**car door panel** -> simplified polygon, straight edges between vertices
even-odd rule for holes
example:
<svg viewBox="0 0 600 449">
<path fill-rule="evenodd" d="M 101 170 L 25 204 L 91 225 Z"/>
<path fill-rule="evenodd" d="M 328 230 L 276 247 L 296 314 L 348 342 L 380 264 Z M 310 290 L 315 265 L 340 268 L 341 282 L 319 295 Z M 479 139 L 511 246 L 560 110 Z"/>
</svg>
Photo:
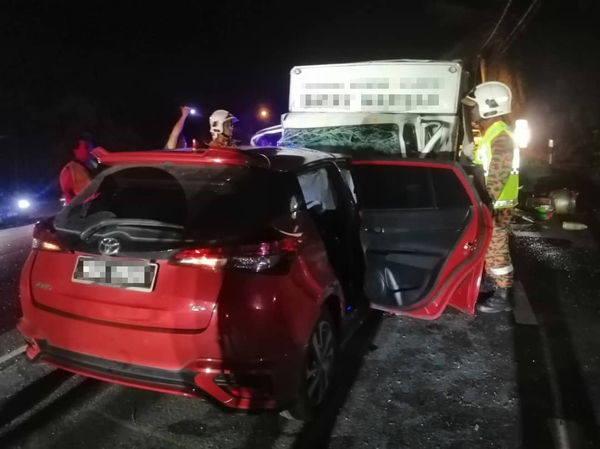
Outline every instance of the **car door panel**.
<svg viewBox="0 0 600 449">
<path fill-rule="evenodd" d="M 489 211 L 485 209 L 461 168 L 452 163 L 413 161 L 403 160 L 355 161 L 353 172 L 363 216 L 361 236 L 366 263 L 365 290 L 373 308 L 426 319 L 436 319 L 449 304 L 466 313 L 473 314 L 485 253 L 491 237 L 491 217 Z M 376 195 L 387 195 L 384 199 Z"/>
</svg>

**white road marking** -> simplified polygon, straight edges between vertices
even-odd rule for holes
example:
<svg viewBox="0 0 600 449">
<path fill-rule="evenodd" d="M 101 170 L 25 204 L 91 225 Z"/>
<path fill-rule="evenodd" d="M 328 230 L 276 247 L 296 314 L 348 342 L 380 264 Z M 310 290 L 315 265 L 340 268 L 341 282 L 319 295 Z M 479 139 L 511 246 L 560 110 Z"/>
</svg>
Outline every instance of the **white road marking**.
<svg viewBox="0 0 600 449">
<path fill-rule="evenodd" d="M 559 418 L 549 419 L 548 422 L 553 440 L 556 449 L 572 449 L 589 447 L 589 441 L 583 426 L 579 422 L 575 421 L 566 420 Z"/>
<path fill-rule="evenodd" d="M 2 364 L 7 361 L 22 354 L 26 351 L 28 345 L 24 345 L 20 347 L 1 357 L 0 358 L 0 364 Z"/>
<path fill-rule="evenodd" d="M 549 422 L 554 443 L 557 449 L 570 449 L 571 445 L 570 446 L 569 434 L 567 424 L 564 420 L 560 419 L 550 419 Z"/>
</svg>

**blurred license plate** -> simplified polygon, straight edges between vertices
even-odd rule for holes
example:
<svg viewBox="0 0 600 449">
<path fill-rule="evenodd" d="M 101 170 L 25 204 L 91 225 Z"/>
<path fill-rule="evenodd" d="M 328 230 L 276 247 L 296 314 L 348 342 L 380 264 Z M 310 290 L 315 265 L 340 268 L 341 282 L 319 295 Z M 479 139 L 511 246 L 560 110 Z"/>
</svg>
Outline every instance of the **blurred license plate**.
<svg viewBox="0 0 600 449">
<path fill-rule="evenodd" d="M 79 283 L 96 284 L 104 285 L 144 292 L 149 292 L 153 290 L 158 265 L 144 261 L 120 260 L 105 260 L 97 258 L 83 257 L 79 257 L 77 261 L 72 280 Z"/>
</svg>

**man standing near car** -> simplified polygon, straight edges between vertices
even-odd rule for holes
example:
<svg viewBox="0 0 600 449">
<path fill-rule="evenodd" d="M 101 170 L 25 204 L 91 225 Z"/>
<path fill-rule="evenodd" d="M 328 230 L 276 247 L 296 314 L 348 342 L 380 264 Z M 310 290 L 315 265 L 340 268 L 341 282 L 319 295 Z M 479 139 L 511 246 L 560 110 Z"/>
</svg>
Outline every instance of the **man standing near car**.
<svg viewBox="0 0 600 449">
<path fill-rule="evenodd" d="M 489 197 L 493 212 L 493 230 L 492 239 L 486 255 L 485 267 L 487 276 L 482 290 L 493 290 L 493 295 L 477 306 L 478 311 L 484 313 L 494 313 L 512 310 L 513 267 L 509 249 L 508 227 L 518 200 L 518 192 L 519 150 L 514 141 L 512 132 L 509 127 L 503 120 L 504 116 L 511 113 L 511 104 L 512 94 L 508 86 L 499 82 L 486 82 L 479 85 L 463 99 L 463 103 L 472 107 L 472 118 L 481 128 L 483 135 L 480 145 L 474 152 L 474 163 L 483 167 L 485 187 Z"/>
<path fill-rule="evenodd" d="M 93 176 L 92 171 L 94 167 L 93 161 L 91 153 L 93 146 L 91 141 L 86 139 L 78 139 L 72 147 L 74 156 L 73 160 L 66 164 L 60 174 L 60 183 L 66 203 L 68 203 L 91 182 Z"/>
</svg>

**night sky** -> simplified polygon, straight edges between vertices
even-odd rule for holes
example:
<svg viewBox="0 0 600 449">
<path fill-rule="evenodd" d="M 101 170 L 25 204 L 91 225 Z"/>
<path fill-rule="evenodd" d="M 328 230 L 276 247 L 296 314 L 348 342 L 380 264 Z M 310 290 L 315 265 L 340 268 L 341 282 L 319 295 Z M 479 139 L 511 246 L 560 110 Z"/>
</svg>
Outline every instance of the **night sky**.
<svg viewBox="0 0 600 449">
<path fill-rule="evenodd" d="M 20 176 L 44 175 L 59 168 L 69 156 L 65 142 L 83 132 L 91 133 L 96 143 L 114 149 L 162 148 L 178 115 L 179 105 L 195 105 L 205 116 L 189 120 L 185 130 L 188 139 L 208 140 L 207 115 L 216 108 L 229 109 L 241 119 L 238 137 L 246 138 L 261 127 L 277 123 L 279 114 L 286 112 L 289 72 L 293 65 L 384 59 L 458 57 L 461 46 L 477 45 L 498 18 L 507 1 L 425 1 L 311 2 L 270 2 L 258 0 L 241 2 L 160 2 L 161 7 L 151 8 L 149 2 L 135 1 L 120 2 L 10 1 L 0 2 L 0 48 L 2 56 L 0 79 L 0 148 L 4 163 Z M 519 38 L 518 47 L 537 54 L 549 51 L 550 44 L 539 47 L 539 22 L 556 20 L 560 16 L 547 1 Z M 532 0 L 514 0 L 505 31 L 509 33 Z M 260 106 L 267 106 L 272 113 L 272 123 L 261 123 L 256 116 Z M 582 8 L 595 8 L 591 2 L 581 1 Z M 30 167 L 39 161 L 43 167 L 37 171 Z"/>
</svg>

